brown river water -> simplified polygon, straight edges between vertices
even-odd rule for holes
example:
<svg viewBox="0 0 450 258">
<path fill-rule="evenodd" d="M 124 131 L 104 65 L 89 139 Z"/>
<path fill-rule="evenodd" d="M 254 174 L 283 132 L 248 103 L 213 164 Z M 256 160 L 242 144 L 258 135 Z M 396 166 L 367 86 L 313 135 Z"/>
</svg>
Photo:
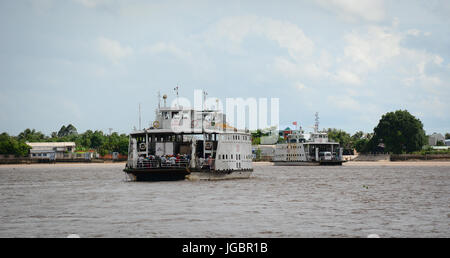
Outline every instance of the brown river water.
<svg viewBox="0 0 450 258">
<path fill-rule="evenodd" d="M 262 163 L 254 163 L 254 173 L 250 179 L 218 181 L 134 182 L 125 182 L 124 164 L 100 164 L 12 165 L 0 166 L 0 237 L 65 237 L 71 234 L 77 234 L 81 237 L 360 237 L 364 238 L 374 233 L 382 237 L 450 237 L 450 167 L 449 163 L 417 165 L 409 163 L 387 163 L 383 165 L 372 163 L 348 163 L 341 167 L 277 167 Z"/>
</svg>

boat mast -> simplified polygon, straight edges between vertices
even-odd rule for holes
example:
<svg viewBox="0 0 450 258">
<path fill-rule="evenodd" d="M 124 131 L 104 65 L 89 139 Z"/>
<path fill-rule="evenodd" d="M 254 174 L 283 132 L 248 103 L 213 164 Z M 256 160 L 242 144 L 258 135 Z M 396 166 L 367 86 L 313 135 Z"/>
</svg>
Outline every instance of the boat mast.
<svg viewBox="0 0 450 258">
<path fill-rule="evenodd" d="M 318 133 L 319 127 L 319 116 L 317 111 L 315 114 L 315 121 L 314 132 L 317 133 Z"/>
<path fill-rule="evenodd" d="M 158 109 L 162 108 L 161 107 L 161 95 L 159 90 L 158 92 Z"/>
<path fill-rule="evenodd" d="M 178 93 L 179 88 L 178 83 L 177 85 L 174 89 L 174 90 L 176 93 L 177 107 L 179 107 L 179 99 L 178 101 L 179 97 L 179 91 Z"/>
<path fill-rule="evenodd" d="M 141 130 L 141 105 L 139 102 L 139 130 Z"/>
</svg>

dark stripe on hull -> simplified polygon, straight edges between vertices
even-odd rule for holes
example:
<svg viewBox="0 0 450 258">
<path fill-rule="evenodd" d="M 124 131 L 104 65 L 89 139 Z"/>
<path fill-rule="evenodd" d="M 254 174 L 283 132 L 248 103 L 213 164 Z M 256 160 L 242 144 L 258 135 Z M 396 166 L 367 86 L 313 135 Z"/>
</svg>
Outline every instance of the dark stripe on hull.
<svg viewBox="0 0 450 258">
<path fill-rule="evenodd" d="M 127 173 L 133 181 L 170 181 L 185 180 L 187 175 L 193 175 L 193 177 L 202 180 L 214 180 L 225 179 L 248 178 L 252 174 L 253 169 L 232 170 L 226 171 L 195 170 L 190 172 L 186 169 L 124 169 L 123 171 Z"/>
<path fill-rule="evenodd" d="M 185 169 L 124 169 L 124 173 L 125 172 L 130 175 L 133 181 L 171 181 L 184 180 L 186 175 L 190 173 Z"/>
<path fill-rule="evenodd" d="M 344 161 L 322 161 L 321 160 L 320 165 L 325 166 L 341 166 Z"/>
</svg>

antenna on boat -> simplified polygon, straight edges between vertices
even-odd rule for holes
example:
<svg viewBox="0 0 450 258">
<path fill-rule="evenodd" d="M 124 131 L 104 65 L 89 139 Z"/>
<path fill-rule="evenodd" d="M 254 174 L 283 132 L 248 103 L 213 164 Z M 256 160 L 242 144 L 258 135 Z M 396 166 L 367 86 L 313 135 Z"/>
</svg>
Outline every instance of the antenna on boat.
<svg viewBox="0 0 450 258">
<path fill-rule="evenodd" d="M 206 97 L 208 94 L 204 89 L 203 92 L 203 110 L 206 110 L 206 104 L 205 106 L 206 102 Z"/>
<path fill-rule="evenodd" d="M 179 88 L 178 83 L 177 85 L 174 89 L 174 90 L 176 93 L 177 102 L 177 106 L 179 107 L 179 103 L 178 99 L 179 95 L 179 91 L 178 93 Z"/>
<path fill-rule="evenodd" d="M 317 133 L 318 133 L 319 127 L 319 116 L 317 111 L 315 114 L 315 121 L 314 132 Z"/>
<path fill-rule="evenodd" d="M 161 107 L 161 94 L 159 90 L 158 92 L 158 109 L 162 108 Z"/>
<path fill-rule="evenodd" d="M 141 130 L 141 105 L 139 102 L 139 130 Z"/>
</svg>

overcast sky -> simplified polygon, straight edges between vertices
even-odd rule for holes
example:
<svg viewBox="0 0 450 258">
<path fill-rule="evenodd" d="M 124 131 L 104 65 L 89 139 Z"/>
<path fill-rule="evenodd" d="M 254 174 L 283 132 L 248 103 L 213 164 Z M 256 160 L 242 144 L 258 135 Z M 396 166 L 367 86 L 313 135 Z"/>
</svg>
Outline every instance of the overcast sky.
<svg viewBox="0 0 450 258">
<path fill-rule="evenodd" d="M 371 133 L 383 113 L 405 108 L 421 120 L 427 133 L 450 131 L 450 1 L 379 0 L 229 1 L 49 0 L 2 0 L 0 4 L 0 131 L 15 135 L 27 128 L 34 128 L 48 134 L 71 122 L 81 132 L 90 129 L 99 129 L 107 132 L 109 128 L 122 133 L 127 133 L 138 124 L 138 104 L 142 104 L 142 121 L 145 126 L 153 120 L 158 90 L 174 98 L 173 88 L 178 84 L 182 96 L 193 99 L 193 89 L 207 89 L 209 96 L 224 99 L 228 97 L 276 97 L 280 99 L 280 123 L 282 128 L 296 121 L 305 128 L 314 125 L 314 112 L 319 112 L 321 128 L 340 128 L 352 133 L 360 130 Z"/>
</svg>

